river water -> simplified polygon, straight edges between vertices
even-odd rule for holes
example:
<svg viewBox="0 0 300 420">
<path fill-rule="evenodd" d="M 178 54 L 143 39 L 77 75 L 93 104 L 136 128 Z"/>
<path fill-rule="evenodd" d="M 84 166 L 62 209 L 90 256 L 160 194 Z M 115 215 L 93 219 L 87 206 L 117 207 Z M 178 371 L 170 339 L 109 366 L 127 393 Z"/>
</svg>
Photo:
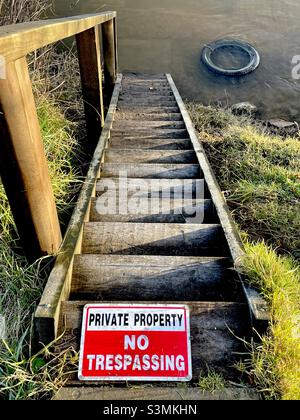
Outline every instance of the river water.
<svg viewBox="0 0 300 420">
<path fill-rule="evenodd" d="M 292 77 L 292 57 L 300 54 L 300 0 L 112 0 L 105 3 L 98 0 L 56 0 L 55 11 L 56 16 L 64 16 L 108 10 L 116 10 L 118 15 L 119 54 L 120 70 L 126 70 L 146 72 L 171 72 L 182 95 L 186 99 L 200 101 L 206 104 L 219 102 L 223 104 L 230 104 L 243 101 L 250 101 L 259 107 L 263 118 L 280 117 L 300 121 L 300 81 Z M 206 43 L 225 37 L 235 37 L 253 44 L 261 54 L 261 66 L 253 73 L 241 78 L 227 78 L 210 73 L 200 61 L 201 50 Z"/>
</svg>

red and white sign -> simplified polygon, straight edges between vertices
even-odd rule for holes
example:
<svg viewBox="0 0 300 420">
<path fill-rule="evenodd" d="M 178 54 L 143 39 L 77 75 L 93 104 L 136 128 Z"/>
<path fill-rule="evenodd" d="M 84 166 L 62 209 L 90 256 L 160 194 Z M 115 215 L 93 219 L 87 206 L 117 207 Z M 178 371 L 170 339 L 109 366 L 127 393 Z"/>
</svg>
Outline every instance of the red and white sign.
<svg viewBox="0 0 300 420">
<path fill-rule="evenodd" d="M 79 379 L 89 381 L 100 381 L 104 380 L 117 381 L 131 380 L 138 381 L 188 381 L 192 379 L 189 309 L 184 305 L 167 305 L 91 304 L 84 307 L 79 364 Z"/>
</svg>

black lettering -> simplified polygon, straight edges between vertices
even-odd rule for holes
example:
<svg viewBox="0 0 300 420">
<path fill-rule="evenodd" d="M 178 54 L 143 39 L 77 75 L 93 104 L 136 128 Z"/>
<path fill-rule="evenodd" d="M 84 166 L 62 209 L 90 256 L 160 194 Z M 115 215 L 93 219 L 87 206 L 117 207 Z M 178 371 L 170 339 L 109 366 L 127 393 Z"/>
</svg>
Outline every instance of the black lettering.
<svg viewBox="0 0 300 420">
<path fill-rule="evenodd" d="M 171 326 L 171 318 L 169 314 L 166 314 L 165 317 L 165 326 Z"/>
<path fill-rule="evenodd" d="M 117 326 L 117 321 L 116 314 L 114 314 L 112 315 L 111 326 Z"/>
<path fill-rule="evenodd" d="M 95 326 L 101 326 L 101 314 L 97 313 L 96 316 L 95 322 Z"/>
<path fill-rule="evenodd" d="M 158 314 L 154 314 L 153 317 L 153 325 L 156 326 L 159 320 L 159 315 Z"/>
<path fill-rule="evenodd" d="M 95 315 L 94 314 L 90 314 L 89 317 L 89 326 L 91 326 L 95 319 Z"/>
<path fill-rule="evenodd" d="M 141 326 L 145 326 L 146 322 L 146 315 L 144 314 L 140 314 L 140 324 Z"/>
</svg>

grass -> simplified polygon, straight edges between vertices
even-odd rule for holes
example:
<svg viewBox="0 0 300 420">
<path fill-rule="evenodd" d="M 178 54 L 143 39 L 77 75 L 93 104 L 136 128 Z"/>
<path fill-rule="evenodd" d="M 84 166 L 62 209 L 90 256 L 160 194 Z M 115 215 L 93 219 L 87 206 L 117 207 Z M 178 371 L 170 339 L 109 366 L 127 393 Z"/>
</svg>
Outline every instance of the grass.
<svg viewBox="0 0 300 420">
<path fill-rule="evenodd" d="M 200 377 L 198 383 L 198 388 L 203 391 L 206 391 L 212 393 L 223 390 L 226 386 L 226 382 L 223 376 L 215 371 L 216 370 L 208 369 L 208 371 L 207 375 L 203 376 Z"/>
<path fill-rule="evenodd" d="M 267 398 L 300 400 L 300 270 L 299 266 L 300 252 L 300 144 L 299 137 L 285 138 L 270 134 L 265 126 L 247 117 L 237 117 L 227 109 L 208 107 L 189 103 L 188 107 L 215 173 L 244 239 L 246 254 L 243 264 L 243 269 L 250 282 L 260 290 L 269 303 L 271 310 L 272 320 L 268 333 L 261 338 L 260 343 L 252 343 L 249 360 L 240 368 Z"/>
<path fill-rule="evenodd" d="M 68 349 L 57 355 L 50 354 L 48 347 L 35 354 L 31 347 L 31 341 L 34 311 L 41 295 L 52 264 L 52 258 L 44 258 L 30 265 L 25 258 L 19 245 L 18 236 L 3 187 L 0 182 L 0 314 L 5 317 L 6 329 L 5 340 L 0 341 L 0 398 L 9 399 L 29 399 L 48 398 L 65 383 L 69 370 L 73 368 L 78 356 L 73 349 Z M 55 45 L 38 51 L 29 57 L 29 65 L 43 141 L 55 198 L 62 227 L 67 224 L 79 189 L 84 171 L 84 157 L 82 152 L 84 135 L 81 125 L 82 114 L 82 104 L 79 100 L 80 87 L 78 63 L 72 51 L 59 52 Z M 51 0 L 0 0 L 0 25 L 39 19 L 51 8 Z"/>
<path fill-rule="evenodd" d="M 52 259 L 44 258 L 29 266 L 18 245 L 18 240 L 10 209 L 2 185 L 0 185 L 0 196 L 1 233 L 0 242 L 0 313 L 5 317 L 7 337 L 0 347 L 0 394 L 6 398 L 13 399 L 41 398 L 62 386 L 66 377 L 67 369 L 62 373 L 62 366 L 67 366 L 75 354 L 71 349 L 54 358 L 50 358 L 47 349 L 37 355 L 31 355 L 30 340 L 30 331 L 32 324 L 32 317 L 35 310 L 36 304 L 40 297 L 50 268 Z M 37 104 L 37 108 L 46 154 L 49 165 L 49 170 L 60 218 L 62 224 L 66 223 L 73 207 L 74 198 L 80 186 L 81 180 L 80 171 L 75 169 L 74 161 L 81 152 L 80 147 L 74 138 L 73 131 L 76 128 L 72 122 L 68 121 L 53 101 L 45 97 L 40 97 Z M 37 363 L 43 359 L 44 355 L 46 361 L 41 366 L 37 372 Z"/>
</svg>

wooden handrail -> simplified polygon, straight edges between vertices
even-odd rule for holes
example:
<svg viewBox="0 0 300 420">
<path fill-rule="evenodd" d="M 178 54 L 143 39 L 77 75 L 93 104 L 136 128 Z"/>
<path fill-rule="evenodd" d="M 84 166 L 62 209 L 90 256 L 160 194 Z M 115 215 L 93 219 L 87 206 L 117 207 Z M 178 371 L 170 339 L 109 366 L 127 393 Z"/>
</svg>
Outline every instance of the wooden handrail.
<svg viewBox="0 0 300 420">
<path fill-rule="evenodd" d="M 103 13 L 82 15 L 64 18 L 54 19 L 17 24 L 4 26 L 0 28 L 0 54 L 7 62 L 14 61 L 34 51 L 47 45 L 82 32 L 101 24 L 116 18 L 116 12 L 107 12 Z"/>
<path fill-rule="evenodd" d="M 89 151 L 93 151 L 98 143 L 104 121 L 104 115 L 100 34 L 100 27 L 102 32 L 104 67 L 104 86 L 106 92 L 111 92 L 116 80 L 117 70 L 116 11 L 107 13 L 85 15 L 5 26 L 0 29 L 0 50 L 1 62 L 6 64 L 5 78 L 0 80 L 0 173 L 18 231 L 23 243 L 24 249 L 29 258 L 33 259 L 46 254 L 56 254 L 61 246 L 62 238 L 39 125 L 26 58 L 27 54 L 56 41 L 75 35 L 77 44 L 88 137 L 90 144 Z"/>
</svg>

